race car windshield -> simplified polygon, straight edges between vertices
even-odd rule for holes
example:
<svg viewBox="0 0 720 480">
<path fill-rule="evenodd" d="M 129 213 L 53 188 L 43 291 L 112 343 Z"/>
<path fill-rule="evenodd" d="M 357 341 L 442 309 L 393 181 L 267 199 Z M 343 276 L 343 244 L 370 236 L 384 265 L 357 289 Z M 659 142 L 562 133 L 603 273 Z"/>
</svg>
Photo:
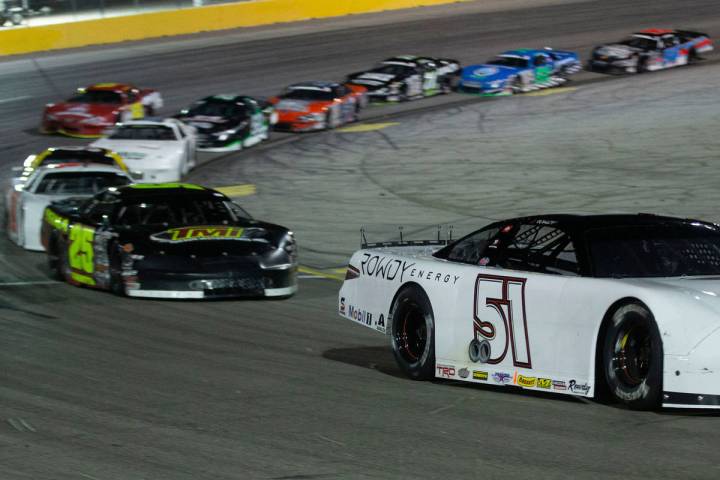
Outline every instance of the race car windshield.
<svg viewBox="0 0 720 480">
<path fill-rule="evenodd" d="M 118 92 L 99 90 L 89 90 L 72 97 L 67 101 L 69 102 L 76 103 L 111 104 L 122 104 L 122 97 Z"/>
<path fill-rule="evenodd" d="M 334 95 L 332 91 L 328 90 L 298 88 L 294 88 L 287 91 L 282 97 L 285 99 L 304 100 L 317 101 L 329 101 L 334 99 Z"/>
<path fill-rule="evenodd" d="M 631 37 L 620 42 L 620 43 L 627 46 L 644 50 L 651 50 L 657 48 L 657 42 L 653 39 L 648 38 L 644 37 Z"/>
<path fill-rule="evenodd" d="M 236 218 L 223 200 L 211 198 L 154 198 L 143 201 L 138 201 L 126 204 L 122 208 L 118 217 L 118 223 L 127 226 L 159 225 L 168 226 L 226 225 L 234 222 Z"/>
<path fill-rule="evenodd" d="M 488 64 L 493 65 L 504 66 L 516 68 L 527 68 L 529 63 L 528 59 L 517 57 L 496 57 L 496 58 L 488 62 Z"/>
<path fill-rule="evenodd" d="M 195 103 L 195 105 L 191 107 L 187 115 L 192 116 L 222 117 L 225 118 L 244 115 L 246 110 L 245 106 L 234 102 L 214 100 Z"/>
<path fill-rule="evenodd" d="M 109 139 L 124 140 L 176 140 L 175 133 L 171 127 L 160 125 L 124 125 L 117 128 L 109 135 Z"/>
<path fill-rule="evenodd" d="M 713 228 L 700 224 L 687 225 L 622 227 L 591 230 L 587 234 L 594 276 L 601 277 L 623 278 L 666 277 L 716 275 L 720 275 L 720 232 Z"/>
<path fill-rule="evenodd" d="M 53 172 L 45 175 L 36 188 L 35 193 L 47 195 L 93 195 L 102 191 L 110 187 L 120 186 L 129 184 L 130 180 L 126 177 L 112 172 Z"/>
<path fill-rule="evenodd" d="M 91 163 L 114 166 L 116 161 L 111 157 L 99 152 L 77 151 L 56 150 L 44 158 L 42 160 L 39 166 L 44 166 L 65 163 L 72 163 L 76 162 L 81 163 Z"/>
<path fill-rule="evenodd" d="M 386 74 L 396 76 L 408 74 L 413 72 L 414 70 L 412 67 L 404 65 L 392 64 L 386 64 L 374 69 L 373 69 L 371 73 L 375 73 Z"/>
</svg>

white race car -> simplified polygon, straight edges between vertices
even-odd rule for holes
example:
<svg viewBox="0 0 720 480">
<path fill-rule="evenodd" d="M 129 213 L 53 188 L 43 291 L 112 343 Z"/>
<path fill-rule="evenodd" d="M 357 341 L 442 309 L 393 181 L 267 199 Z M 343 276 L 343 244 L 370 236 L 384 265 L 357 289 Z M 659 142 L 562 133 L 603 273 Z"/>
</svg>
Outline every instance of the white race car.
<svg viewBox="0 0 720 480">
<path fill-rule="evenodd" d="M 162 120 L 137 120 L 117 124 L 108 136 L 94 142 L 92 146 L 106 148 L 117 152 L 128 167 L 137 183 L 157 183 L 178 181 L 196 165 L 196 129 L 175 119 L 164 119 Z"/>
<path fill-rule="evenodd" d="M 8 221 L 7 228 L 10 239 L 20 246 L 30 250 L 44 250 L 40 240 L 40 233 L 45 207 L 54 201 L 72 197 L 90 197 L 106 188 L 130 184 L 133 179 L 125 172 L 112 166 L 84 163 L 66 163 L 37 168 L 24 184 L 13 187 L 7 196 L 6 211 Z"/>
<path fill-rule="evenodd" d="M 604 390 L 632 408 L 649 409 L 659 406 L 689 408 L 720 408 L 720 226 L 700 221 L 642 214 L 636 215 L 550 215 L 512 219 L 494 223 L 446 246 L 401 242 L 367 245 L 352 256 L 339 296 L 339 315 L 390 336 L 395 359 L 404 372 L 413 379 L 443 378 L 591 397 Z"/>
</svg>

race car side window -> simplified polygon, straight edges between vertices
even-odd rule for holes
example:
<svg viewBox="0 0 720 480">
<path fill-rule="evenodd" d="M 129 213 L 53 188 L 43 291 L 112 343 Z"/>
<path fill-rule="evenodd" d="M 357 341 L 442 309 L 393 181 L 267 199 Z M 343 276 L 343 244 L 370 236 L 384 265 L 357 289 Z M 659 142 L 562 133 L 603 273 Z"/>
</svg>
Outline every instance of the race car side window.
<svg viewBox="0 0 720 480">
<path fill-rule="evenodd" d="M 482 263 L 481 260 L 487 257 L 486 252 L 489 245 L 493 242 L 499 231 L 499 227 L 492 227 L 479 231 L 460 240 L 449 248 L 446 254 L 445 258 L 450 261 L 478 265 Z"/>
<path fill-rule="evenodd" d="M 109 224 L 113 219 L 114 214 L 117 208 L 120 204 L 120 201 L 117 196 L 109 193 L 104 193 L 97 196 L 87 205 L 83 215 L 84 221 L 92 225 Z"/>
</svg>

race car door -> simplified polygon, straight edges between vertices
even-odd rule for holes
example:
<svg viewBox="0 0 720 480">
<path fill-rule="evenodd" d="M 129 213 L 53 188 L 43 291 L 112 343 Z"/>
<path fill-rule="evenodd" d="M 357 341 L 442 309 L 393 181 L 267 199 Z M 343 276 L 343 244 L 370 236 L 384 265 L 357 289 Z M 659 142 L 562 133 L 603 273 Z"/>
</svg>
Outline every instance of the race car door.
<svg viewBox="0 0 720 480">
<path fill-rule="evenodd" d="M 534 71 L 535 83 L 543 83 L 548 82 L 552 74 L 553 69 L 552 64 L 552 60 L 549 55 L 543 53 L 535 54 L 532 60 L 532 64 Z"/>
<path fill-rule="evenodd" d="M 568 362 L 563 356 L 563 343 L 574 336 L 574 332 L 564 331 L 565 300 L 562 293 L 568 279 L 576 277 L 579 271 L 573 243 L 569 235 L 554 223 L 511 223 L 498 227 L 496 233 L 485 231 L 486 240 L 474 243 L 480 248 L 474 253 L 460 242 L 455 253 L 451 252 L 447 259 L 478 264 L 475 276 L 465 276 L 458 287 L 464 292 L 459 298 L 455 316 L 452 346 L 437 345 L 437 360 L 455 365 L 468 365 L 479 360 L 473 357 L 473 346 L 481 342 L 491 348 L 486 364 L 488 369 L 501 370 L 509 374 L 520 369 L 524 375 L 553 377 L 575 376 L 585 378 L 588 365 L 578 369 L 580 362 Z"/>
</svg>

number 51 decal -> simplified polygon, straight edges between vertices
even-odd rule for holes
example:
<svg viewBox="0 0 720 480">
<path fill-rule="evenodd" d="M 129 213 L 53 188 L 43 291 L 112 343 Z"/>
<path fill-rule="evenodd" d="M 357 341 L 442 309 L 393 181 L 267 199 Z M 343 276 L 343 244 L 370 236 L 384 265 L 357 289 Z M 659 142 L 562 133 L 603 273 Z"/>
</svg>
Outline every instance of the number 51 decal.
<svg viewBox="0 0 720 480">
<path fill-rule="evenodd" d="M 497 364 L 502 362 L 510 348 L 512 353 L 513 365 L 517 367 L 532 368 L 525 308 L 525 278 L 479 274 L 476 280 L 474 297 L 473 320 L 474 339 L 480 341 L 487 340 L 491 345 L 491 353 L 487 364 Z"/>
</svg>

